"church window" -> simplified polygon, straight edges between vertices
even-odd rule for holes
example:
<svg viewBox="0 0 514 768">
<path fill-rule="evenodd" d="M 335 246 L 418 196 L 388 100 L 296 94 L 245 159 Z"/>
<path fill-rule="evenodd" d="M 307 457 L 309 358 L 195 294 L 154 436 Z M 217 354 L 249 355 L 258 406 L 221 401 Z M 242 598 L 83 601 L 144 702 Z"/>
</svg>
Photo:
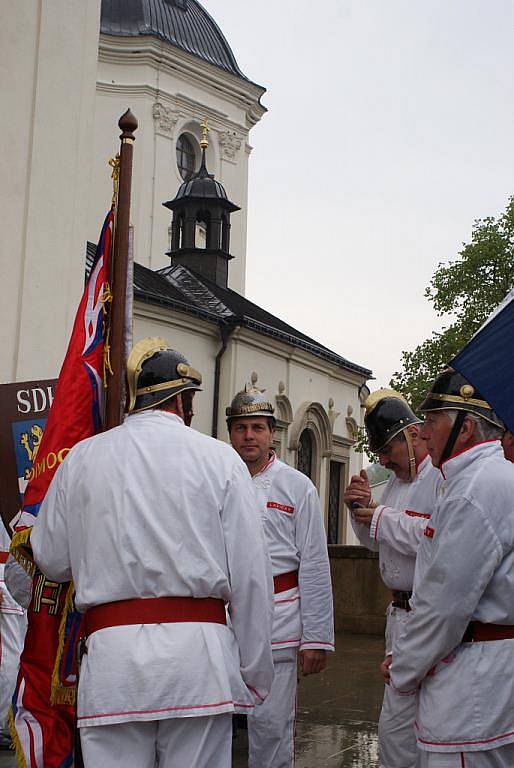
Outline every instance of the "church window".
<svg viewBox="0 0 514 768">
<path fill-rule="evenodd" d="M 297 466 L 298 470 L 312 479 L 313 465 L 313 451 L 314 453 L 313 439 L 309 430 L 308 429 L 304 429 L 300 436 L 298 453 Z"/>
<path fill-rule="evenodd" d="M 177 141 L 176 150 L 176 156 L 177 164 L 181 177 L 186 181 L 192 177 L 196 169 L 196 162 L 197 154 L 192 139 L 185 134 L 181 134 Z"/>
</svg>

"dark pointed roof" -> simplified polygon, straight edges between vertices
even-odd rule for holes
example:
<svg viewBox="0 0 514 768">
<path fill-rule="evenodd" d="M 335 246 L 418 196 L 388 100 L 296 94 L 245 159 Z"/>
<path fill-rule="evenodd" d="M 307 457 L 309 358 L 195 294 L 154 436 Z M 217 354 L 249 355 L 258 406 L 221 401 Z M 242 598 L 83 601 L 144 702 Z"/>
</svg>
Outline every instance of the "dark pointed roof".
<svg viewBox="0 0 514 768">
<path fill-rule="evenodd" d="M 248 80 L 239 68 L 233 53 L 224 35 L 214 20 L 197 0 L 101 0 L 101 34 L 125 37 L 152 36 L 157 37 L 207 62 L 243 79 Z"/>
</svg>

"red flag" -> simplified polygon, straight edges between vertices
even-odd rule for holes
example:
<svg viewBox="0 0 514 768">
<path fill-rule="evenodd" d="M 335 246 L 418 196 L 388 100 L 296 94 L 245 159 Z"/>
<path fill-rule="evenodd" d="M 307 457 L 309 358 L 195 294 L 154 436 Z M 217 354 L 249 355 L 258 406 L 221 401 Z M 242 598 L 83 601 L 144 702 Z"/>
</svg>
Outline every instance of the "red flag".
<svg viewBox="0 0 514 768">
<path fill-rule="evenodd" d="M 78 309 L 71 337 L 40 446 L 29 476 L 21 514 L 15 528 L 10 551 L 33 577 L 33 595 L 28 611 L 28 626 L 12 708 L 13 735 L 16 745 L 19 765 L 28 768 L 67 768 L 73 764 L 76 682 L 75 649 L 83 617 L 74 610 L 73 584 L 58 584 L 47 579 L 37 570 L 31 558 L 30 531 L 55 471 L 74 444 L 102 430 L 104 362 L 106 350 L 107 308 L 110 300 L 109 267 L 115 213 L 111 210 L 105 219 L 96 253 L 96 257 Z"/>
</svg>

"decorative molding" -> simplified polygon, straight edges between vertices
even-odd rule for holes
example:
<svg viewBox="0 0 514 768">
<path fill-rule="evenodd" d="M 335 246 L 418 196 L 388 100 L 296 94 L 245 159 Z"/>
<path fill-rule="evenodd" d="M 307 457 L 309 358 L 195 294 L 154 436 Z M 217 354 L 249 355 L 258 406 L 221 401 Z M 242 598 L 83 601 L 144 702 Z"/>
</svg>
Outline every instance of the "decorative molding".
<svg viewBox="0 0 514 768">
<path fill-rule="evenodd" d="M 289 441 L 289 450 L 298 451 L 301 433 L 307 428 L 311 430 L 314 434 L 317 448 L 320 452 L 321 457 L 326 457 L 332 455 L 332 428 L 327 413 L 320 402 L 306 401 L 299 408 L 296 414 L 290 430 Z"/>
<path fill-rule="evenodd" d="M 334 400 L 331 396 L 328 402 L 328 416 L 331 426 L 332 432 L 334 429 L 334 425 L 337 418 L 340 414 L 340 412 L 336 411 L 334 405 L 335 405 Z"/>
<path fill-rule="evenodd" d="M 276 418 L 281 424 L 288 425 L 293 422 L 293 411 L 291 403 L 285 392 L 285 386 L 284 382 L 280 381 L 278 387 L 278 393 L 275 397 L 276 406 Z"/>
<path fill-rule="evenodd" d="M 359 426 L 357 422 L 353 416 L 353 409 L 351 405 L 348 405 L 346 418 L 345 418 L 347 430 L 351 440 L 354 442 L 358 439 L 358 432 Z"/>
<path fill-rule="evenodd" d="M 157 100 L 153 105 L 152 109 L 152 113 L 154 120 L 154 125 L 156 133 L 157 133 L 173 138 L 175 126 L 179 119 L 180 115 L 179 111 L 171 107 L 167 107 Z"/>
<path fill-rule="evenodd" d="M 242 145 L 242 141 L 235 131 L 225 131 L 219 133 L 219 141 L 221 148 L 221 154 L 223 159 L 233 162 L 237 162 L 236 156 Z"/>
</svg>

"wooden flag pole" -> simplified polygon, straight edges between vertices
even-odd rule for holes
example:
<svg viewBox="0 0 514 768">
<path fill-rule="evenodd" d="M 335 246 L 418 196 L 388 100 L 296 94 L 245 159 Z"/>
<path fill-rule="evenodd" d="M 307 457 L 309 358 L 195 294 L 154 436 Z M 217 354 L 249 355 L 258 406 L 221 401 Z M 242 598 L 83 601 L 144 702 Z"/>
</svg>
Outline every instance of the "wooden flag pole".
<svg viewBox="0 0 514 768">
<path fill-rule="evenodd" d="M 134 133 L 139 123 L 129 108 L 121 117 L 118 124 L 122 132 L 120 137 L 121 141 L 119 164 L 119 181 L 113 252 L 113 262 L 111 268 L 111 283 L 112 301 L 110 311 L 110 364 L 112 372 L 107 379 L 105 418 L 105 429 L 107 430 L 120 424 L 123 418 L 125 396 L 125 369 L 126 363 L 125 332 L 127 290 L 132 290 L 132 286 L 127 286 L 131 192 Z"/>
</svg>

